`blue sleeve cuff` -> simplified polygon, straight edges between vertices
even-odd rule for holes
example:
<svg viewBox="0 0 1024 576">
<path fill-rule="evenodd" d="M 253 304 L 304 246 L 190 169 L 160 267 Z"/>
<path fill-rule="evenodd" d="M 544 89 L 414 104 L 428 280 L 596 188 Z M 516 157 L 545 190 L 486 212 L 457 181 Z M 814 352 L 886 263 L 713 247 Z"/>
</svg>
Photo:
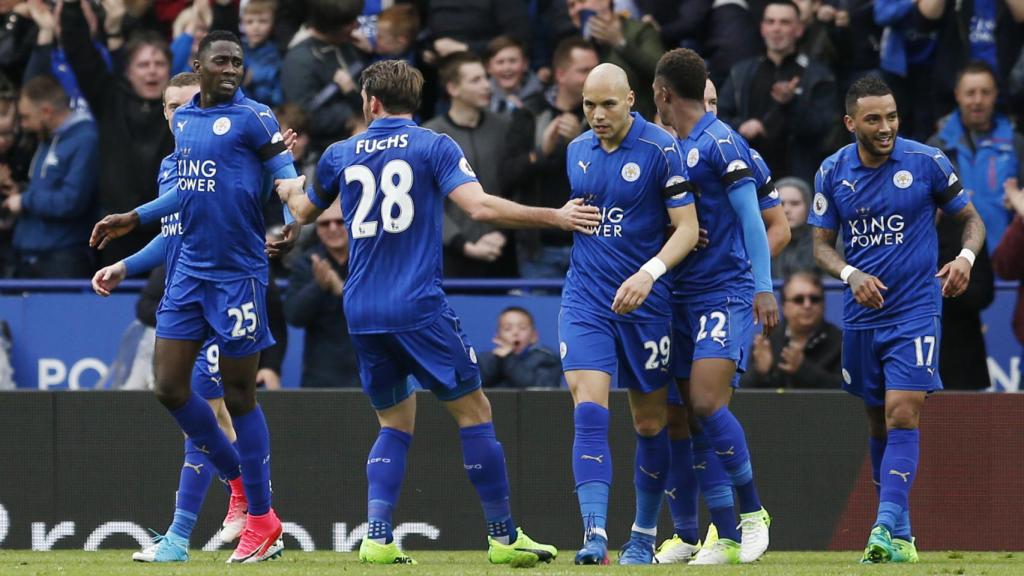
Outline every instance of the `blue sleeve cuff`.
<svg viewBox="0 0 1024 576">
<path fill-rule="evenodd" d="M 166 241 L 162 234 L 153 238 L 143 249 L 128 257 L 124 261 L 127 276 L 132 276 L 150 271 L 155 268 L 164 263 Z"/>
<path fill-rule="evenodd" d="M 288 164 L 280 167 L 272 176 L 272 180 L 294 178 L 298 176 L 293 163 Z M 295 219 L 287 205 L 288 204 L 283 204 L 283 211 L 284 223 L 287 225 L 294 223 Z M 273 188 L 271 192 L 273 195 Z"/>
<path fill-rule="evenodd" d="M 177 189 L 165 194 L 156 199 L 136 208 L 135 211 L 138 214 L 141 224 L 146 225 L 157 221 L 161 218 L 168 216 L 180 210 L 180 204 Z"/>
<path fill-rule="evenodd" d="M 333 198 L 326 200 L 320 197 L 317 193 L 313 185 L 308 185 L 306 192 L 307 198 L 318 208 L 322 210 L 326 210 L 334 200 Z"/>
<path fill-rule="evenodd" d="M 735 187 L 729 191 L 729 200 L 740 220 L 744 236 L 744 242 L 746 250 L 751 262 L 755 285 L 755 292 L 772 292 L 773 288 L 771 276 L 770 251 L 767 236 L 761 216 L 756 193 L 756 189 L 752 181 L 747 181 Z"/>
</svg>

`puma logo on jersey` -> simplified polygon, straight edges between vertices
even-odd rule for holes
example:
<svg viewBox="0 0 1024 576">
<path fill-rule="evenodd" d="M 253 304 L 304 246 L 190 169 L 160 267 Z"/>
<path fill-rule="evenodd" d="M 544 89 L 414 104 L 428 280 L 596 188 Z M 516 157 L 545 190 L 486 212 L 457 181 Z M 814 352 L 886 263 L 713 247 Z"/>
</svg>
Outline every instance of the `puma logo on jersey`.
<svg viewBox="0 0 1024 576">
<path fill-rule="evenodd" d="M 194 470 L 198 474 L 196 475 L 201 475 L 201 468 L 205 465 L 201 463 L 199 464 L 194 464 L 186 462 L 183 464 L 183 468 L 189 468 Z"/>
<path fill-rule="evenodd" d="M 201 446 L 197 445 L 196 450 L 204 454 L 210 454 L 210 452 L 206 446 L 204 445 Z"/>
<path fill-rule="evenodd" d="M 584 163 L 582 160 L 578 161 L 578 165 L 582 170 L 584 174 L 585 175 L 586 175 L 588 168 L 591 163 L 591 162 Z"/>
<path fill-rule="evenodd" d="M 188 121 L 189 120 L 185 120 L 185 121 L 176 122 L 179 132 L 183 132 L 184 128 Z"/>
<path fill-rule="evenodd" d="M 706 470 L 707 464 L 706 460 L 701 462 L 693 466 L 693 469 L 698 470 Z"/>
<path fill-rule="evenodd" d="M 595 461 L 599 464 L 603 464 L 603 459 L 604 455 L 591 456 L 591 455 L 582 454 L 580 457 L 581 460 L 591 460 Z"/>
<path fill-rule="evenodd" d="M 672 490 L 665 490 L 664 493 L 670 498 L 674 500 L 676 499 L 676 494 L 677 488 L 673 488 Z"/>
<path fill-rule="evenodd" d="M 268 111 L 262 111 L 260 112 L 259 112 L 258 116 L 264 116 L 270 118 L 272 118 L 273 117 L 271 113 Z"/>
<path fill-rule="evenodd" d="M 657 480 L 659 477 L 660 472 L 649 472 L 642 466 L 639 467 L 640 472 L 652 478 L 653 479 Z"/>
<path fill-rule="evenodd" d="M 849 180 L 844 179 L 841 181 L 841 185 L 849 187 L 851 191 L 856 192 L 856 187 L 855 189 L 856 182 L 855 180 L 852 184 Z"/>
<path fill-rule="evenodd" d="M 730 446 L 726 451 L 722 451 L 722 452 L 716 450 L 715 453 L 720 456 L 731 456 L 735 455 L 734 450 L 734 446 Z"/>
<path fill-rule="evenodd" d="M 909 483 L 909 478 L 910 472 L 900 472 L 894 469 L 889 469 L 889 475 L 895 475 L 900 477 L 905 483 Z"/>
</svg>

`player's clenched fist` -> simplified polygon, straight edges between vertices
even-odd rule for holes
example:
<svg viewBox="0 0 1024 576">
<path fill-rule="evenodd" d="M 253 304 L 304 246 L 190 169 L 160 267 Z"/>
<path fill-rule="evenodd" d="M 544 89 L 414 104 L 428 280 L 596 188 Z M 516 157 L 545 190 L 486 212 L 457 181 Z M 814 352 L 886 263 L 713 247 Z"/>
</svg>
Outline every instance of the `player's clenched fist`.
<svg viewBox="0 0 1024 576">
<path fill-rule="evenodd" d="M 849 278 L 849 284 L 856 301 L 863 306 L 874 309 L 880 309 L 885 301 L 881 292 L 889 289 L 878 278 L 857 270 L 852 273 Z"/>
<path fill-rule="evenodd" d="M 754 315 L 754 323 L 762 326 L 762 332 L 765 336 L 778 325 L 778 306 L 773 292 L 759 292 L 755 294 L 753 307 Z"/>
<path fill-rule="evenodd" d="M 655 281 L 652 275 L 648 272 L 644 270 L 640 270 L 624 281 L 617 291 L 612 306 L 612 310 L 616 313 L 622 315 L 628 314 L 641 306 L 649 294 Z"/>
<path fill-rule="evenodd" d="M 592 235 L 601 222 L 600 210 L 597 207 L 584 205 L 582 198 L 575 198 L 570 200 L 561 208 L 557 210 L 558 220 L 558 227 L 563 230 L 580 232 L 585 234 Z"/>
<path fill-rule="evenodd" d="M 96 294 L 106 297 L 126 278 L 126 268 L 123 260 L 112 265 L 107 266 L 97 271 L 92 279 L 92 288 Z"/>
<path fill-rule="evenodd" d="M 96 223 L 91 234 L 89 242 L 90 246 L 102 250 L 114 239 L 121 237 L 127 234 L 137 227 L 139 223 L 139 217 L 137 213 L 133 211 L 132 212 L 108 215 Z"/>
</svg>

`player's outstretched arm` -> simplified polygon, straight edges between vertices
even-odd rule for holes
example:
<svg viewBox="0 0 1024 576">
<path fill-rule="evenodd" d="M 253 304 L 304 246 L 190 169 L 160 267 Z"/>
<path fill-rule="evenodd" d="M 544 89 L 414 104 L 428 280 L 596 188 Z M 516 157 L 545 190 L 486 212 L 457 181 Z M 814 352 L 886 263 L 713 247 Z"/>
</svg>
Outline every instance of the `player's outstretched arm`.
<svg viewBox="0 0 1024 576">
<path fill-rule="evenodd" d="M 963 250 L 955 259 L 945 264 L 935 276 L 943 279 L 942 294 L 946 297 L 958 297 L 966 290 L 970 280 L 971 271 L 976 254 L 982 249 L 986 233 L 984 223 L 972 203 L 968 202 L 966 206 L 952 216 L 965 226 L 962 235 Z"/>
<path fill-rule="evenodd" d="M 287 207 L 297 223 L 304 225 L 313 222 L 324 211 L 309 199 L 305 186 L 306 177 L 302 174 L 296 178 L 280 179 L 275 180 L 275 190 L 281 200 Z"/>
<path fill-rule="evenodd" d="M 674 230 L 658 254 L 646 263 L 635 273 L 624 281 L 617 291 L 612 304 L 612 310 L 618 314 L 627 314 L 639 308 L 646 299 L 658 278 L 685 258 L 696 246 L 698 238 L 698 224 L 695 205 L 690 204 L 685 206 L 670 208 L 668 210 Z"/>
<path fill-rule="evenodd" d="M 791 239 L 791 231 L 783 209 L 781 205 L 777 205 L 761 211 L 761 217 L 765 227 L 771 256 L 777 256 L 789 243 Z"/>
<path fill-rule="evenodd" d="M 848 284 L 857 302 L 867 308 L 880 309 L 885 301 L 881 292 L 888 289 L 878 278 L 863 272 L 845 262 L 835 249 L 838 232 L 833 229 L 815 227 L 813 231 L 813 250 L 816 262 L 820 269 Z"/>
<path fill-rule="evenodd" d="M 97 271 L 92 280 L 92 288 L 98 295 L 106 297 L 128 276 L 148 272 L 164 263 L 164 258 L 166 247 L 166 239 L 161 235 L 156 235 L 145 247 L 134 254 L 112 265 L 103 268 Z"/>
<path fill-rule="evenodd" d="M 530 207 L 486 193 L 478 182 L 472 181 L 459 185 L 449 194 L 449 198 L 454 202 L 475 221 L 487 222 L 501 228 L 556 228 L 567 231 L 573 231 L 591 235 L 601 221 L 599 208 L 584 205 L 582 199 L 571 199 L 560 209 Z"/>
</svg>

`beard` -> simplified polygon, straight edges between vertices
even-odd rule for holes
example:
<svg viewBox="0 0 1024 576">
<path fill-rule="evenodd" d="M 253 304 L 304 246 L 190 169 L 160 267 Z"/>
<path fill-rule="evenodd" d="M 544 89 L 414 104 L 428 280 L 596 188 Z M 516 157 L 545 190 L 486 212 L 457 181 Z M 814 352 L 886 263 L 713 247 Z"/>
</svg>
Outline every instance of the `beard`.
<svg viewBox="0 0 1024 576">
<path fill-rule="evenodd" d="M 877 157 L 884 157 L 889 156 L 892 152 L 895 141 L 895 135 L 893 136 L 888 150 L 882 150 L 872 136 L 864 135 L 857 131 L 856 136 L 858 144 L 871 155 Z"/>
</svg>

